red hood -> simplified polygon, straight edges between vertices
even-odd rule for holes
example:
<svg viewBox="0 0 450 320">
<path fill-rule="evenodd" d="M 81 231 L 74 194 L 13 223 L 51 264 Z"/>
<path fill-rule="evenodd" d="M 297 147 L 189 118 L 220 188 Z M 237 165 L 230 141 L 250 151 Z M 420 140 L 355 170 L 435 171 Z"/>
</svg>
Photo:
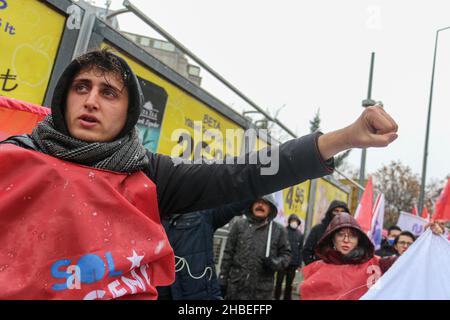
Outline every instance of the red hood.
<svg viewBox="0 0 450 320">
<path fill-rule="evenodd" d="M 315 254 L 325 262 L 336 264 L 344 264 L 348 263 L 353 264 L 357 264 L 365 262 L 371 259 L 374 255 L 374 245 L 363 231 L 353 216 L 347 213 L 341 213 L 333 218 L 327 228 L 324 234 L 318 243 L 315 250 Z M 343 260 L 343 255 L 339 252 L 333 249 L 332 237 L 337 230 L 342 228 L 352 228 L 358 232 L 360 236 L 359 238 L 358 247 L 364 249 L 364 254 L 361 256 L 353 260 L 345 262 Z"/>
</svg>

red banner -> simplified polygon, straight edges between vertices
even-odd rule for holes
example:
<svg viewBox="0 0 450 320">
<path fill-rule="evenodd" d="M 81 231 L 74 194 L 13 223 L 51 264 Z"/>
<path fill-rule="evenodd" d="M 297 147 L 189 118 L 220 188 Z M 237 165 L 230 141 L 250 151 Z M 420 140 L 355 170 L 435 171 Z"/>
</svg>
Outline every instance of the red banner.
<svg viewBox="0 0 450 320">
<path fill-rule="evenodd" d="M 10 136 L 20 134 L 30 133 L 37 123 L 44 119 L 44 117 L 50 113 L 50 109 L 48 108 L 21 101 L 0 96 L 0 140 L 3 140 Z"/>
<path fill-rule="evenodd" d="M 156 286 L 172 284 L 174 277 L 174 255 L 160 221 L 155 184 L 140 171 L 131 175 L 96 169 L 60 160 L 45 154 L 25 149 L 9 144 L 0 144 L 0 299 L 107 299 L 120 298 L 155 299 L 157 295 Z"/>
<path fill-rule="evenodd" d="M 308 265 L 303 268 L 304 280 L 300 287 L 301 300 L 356 300 L 365 294 L 368 290 L 381 276 L 381 271 L 379 267 L 379 258 L 375 256 L 370 260 L 364 263 L 354 265 L 350 264 L 339 265 L 323 262 L 322 260 L 316 261 Z"/>
</svg>

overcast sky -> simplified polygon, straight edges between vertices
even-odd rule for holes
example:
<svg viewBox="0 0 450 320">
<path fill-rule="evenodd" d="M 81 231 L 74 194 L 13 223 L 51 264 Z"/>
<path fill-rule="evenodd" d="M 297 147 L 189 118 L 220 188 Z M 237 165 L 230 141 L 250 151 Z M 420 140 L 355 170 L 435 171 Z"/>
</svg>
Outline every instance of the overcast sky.
<svg viewBox="0 0 450 320">
<path fill-rule="evenodd" d="M 362 111 L 361 102 L 367 95 L 371 51 L 376 53 L 372 98 L 383 101 L 386 109 L 399 123 L 399 137 L 389 148 L 368 150 L 366 172 L 370 173 L 393 160 L 400 160 L 418 174 L 422 173 L 422 166 L 435 34 L 436 29 L 450 26 L 450 2 L 446 0 L 414 1 L 398 0 L 311 0 L 229 0 L 225 1 L 197 0 L 131 0 L 132 3 L 264 109 L 275 110 L 286 104 L 277 118 L 300 136 L 309 132 L 309 122 L 319 107 L 322 121 L 321 128 L 325 133 L 351 123 Z M 443 179 L 450 171 L 449 159 L 450 151 L 450 30 L 440 32 L 436 69 L 430 134 L 427 179 Z M 252 109 L 238 98 L 211 81 L 203 69 L 203 87 L 238 111 Z M 154 36 L 153 32 L 129 13 L 119 17 L 121 28 L 127 31 Z M 349 163 L 355 170 L 360 167 L 361 151 L 354 149 L 349 158 Z M 121 8 L 122 0 L 112 0 L 111 9 Z M 105 1 L 101 0 L 95 3 L 102 6 Z"/>
</svg>

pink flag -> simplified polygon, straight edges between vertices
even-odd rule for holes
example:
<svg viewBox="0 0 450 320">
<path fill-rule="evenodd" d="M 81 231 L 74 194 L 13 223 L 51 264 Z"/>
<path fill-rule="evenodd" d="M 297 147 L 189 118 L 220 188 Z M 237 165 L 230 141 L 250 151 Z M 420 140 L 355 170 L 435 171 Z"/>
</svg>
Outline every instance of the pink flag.
<svg viewBox="0 0 450 320">
<path fill-rule="evenodd" d="M 435 212 L 433 216 L 433 220 L 450 220 L 450 178 L 449 178 L 445 187 L 436 203 L 435 210 Z"/>
<path fill-rule="evenodd" d="M 363 193 L 359 204 L 356 210 L 355 218 L 362 229 L 368 234 L 371 230 L 373 211 L 373 189 L 372 178 L 370 175 L 367 184 Z"/>
</svg>

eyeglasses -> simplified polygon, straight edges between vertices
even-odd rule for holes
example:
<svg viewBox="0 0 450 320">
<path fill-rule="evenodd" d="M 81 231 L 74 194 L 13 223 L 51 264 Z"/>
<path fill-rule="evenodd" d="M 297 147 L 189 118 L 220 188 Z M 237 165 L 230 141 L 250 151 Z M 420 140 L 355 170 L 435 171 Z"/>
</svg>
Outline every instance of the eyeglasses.
<svg viewBox="0 0 450 320">
<path fill-rule="evenodd" d="M 413 242 L 403 241 L 398 241 L 397 244 L 402 246 L 406 246 L 410 247 L 408 246 L 412 245 Z"/>
<path fill-rule="evenodd" d="M 348 239 L 348 241 L 354 242 L 355 241 L 358 239 L 358 236 L 354 234 L 351 234 L 343 232 L 339 232 L 337 233 L 336 234 L 336 238 L 339 240 L 345 240 L 346 236 Z"/>
</svg>

